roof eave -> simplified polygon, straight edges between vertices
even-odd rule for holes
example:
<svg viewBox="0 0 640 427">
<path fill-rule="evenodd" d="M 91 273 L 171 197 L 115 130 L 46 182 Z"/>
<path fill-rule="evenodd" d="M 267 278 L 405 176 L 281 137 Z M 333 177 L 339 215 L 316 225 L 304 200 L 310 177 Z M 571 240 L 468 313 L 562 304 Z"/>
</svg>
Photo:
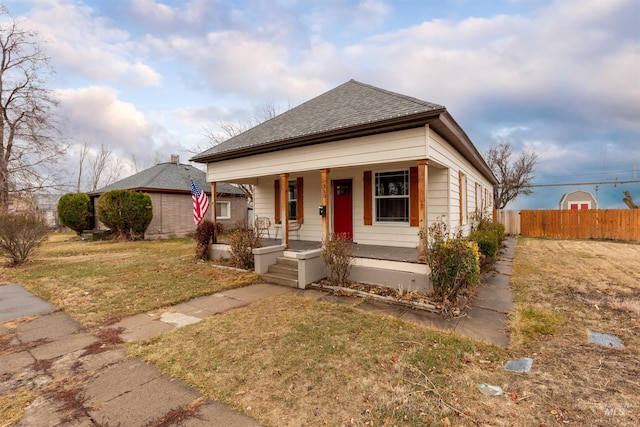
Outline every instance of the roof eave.
<svg viewBox="0 0 640 427">
<path fill-rule="evenodd" d="M 499 182 L 489 166 L 464 131 L 450 114 L 446 111 L 437 119 L 443 125 L 444 129 L 435 129 L 452 145 L 484 175 L 493 185 L 497 185 Z"/>
<path fill-rule="evenodd" d="M 401 130 L 423 125 L 439 117 L 446 109 L 442 108 L 414 114 L 402 116 L 379 121 L 359 124 L 345 128 L 335 129 L 319 133 L 280 140 L 257 146 L 251 146 L 205 156 L 201 155 L 194 156 L 191 161 L 204 164 L 282 150 L 338 140 L 365 136 L 374 134 Z"/>
</svg>

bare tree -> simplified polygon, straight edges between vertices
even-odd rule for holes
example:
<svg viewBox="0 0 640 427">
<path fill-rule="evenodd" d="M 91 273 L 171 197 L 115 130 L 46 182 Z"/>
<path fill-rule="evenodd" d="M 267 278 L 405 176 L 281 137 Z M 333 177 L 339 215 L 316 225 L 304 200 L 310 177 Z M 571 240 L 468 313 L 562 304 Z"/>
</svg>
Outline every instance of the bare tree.
<svg viewBox="0 0 640 427">
<path fill-rule="evenodd" d="M 625 196 L 622 200 L 630 209 L 640 209 L 640 206 L 635 203 L 632 196 L 629 191 L 622 191 Z"/>
<path fill-rule="evenodd" d="M 46 88 L 44 76 L 52 73 L 48 58 L 43 52 L 38 42 L 36 33 L 22 28 L 21 23 L 10 17 L 6 8 L 0 4 L 0 104 L 0 211 L 8 211 L 9 194 L 13 192 L 18 193 L 31 192 L 55 185 L 48 171 L 48 167 L 59 159 L 64 153 L 63 147 L 57 138 L 58 132 L 53 119 L 53 110 L 57 104 L 52 92 Z"/>
<path fill-rule="evenodd" d="M 509 202 L 515 199 L 520 195 L 526 195 L 534 193 L 531 187 L 532 180 L 534 179 L 533 171 L 537 161 L 537 154 L 525 151 L 521 152 L 519 156 L 514 157 L 510 143 L 503 142 L 491 146 L 485 156 L 487 163 L 497 178 L 499 182 L 494 188 L 494 209 L 504 209 Z"/>
<path fill-rule="evenodd" d="M 219 120 L 214 127 L 205 127 L 205 135 L 211 143 L 209 148 L 227 140 L 240 134 L 251 128 L 256 126 L 275 117 L 281 113 L 291 108 L 290 102 L 286 107 L 279 106 L 272 98 L 268 98 L 260 107 L 257 114 L 250 118 L 244 123 L 239 123 L 222 120 Z M 237 184 L 235 185 L 243 191 L 250 201 L 253 201 L 253 196 L 254 190 L 253 185 L 245 184 Z M 198 148 L 198 152 L 205 151 Z"/>
<path fill-rule="evenodd" d="M 78 193 L 81 191 L 81 187 L 82 177 L 84 166 L 85 161 L 86 161 L 90 151 L 89 146 L 89 142 L 87 139 L 83 139 L 81 144 L 79 148 L 79 167 L 77 183 L 76 190 Z"/>
<path fill-rule="evenodd" d="M 98 188 L 101 178 L 103 174 L 107 169 L 108 163 L 110 159 L 112 151 L 103 143 L 102 143 L 99 151 L 92 160 L 92 165 L 91 186 L 90 190 L 94 191 Z"/>
</svg>

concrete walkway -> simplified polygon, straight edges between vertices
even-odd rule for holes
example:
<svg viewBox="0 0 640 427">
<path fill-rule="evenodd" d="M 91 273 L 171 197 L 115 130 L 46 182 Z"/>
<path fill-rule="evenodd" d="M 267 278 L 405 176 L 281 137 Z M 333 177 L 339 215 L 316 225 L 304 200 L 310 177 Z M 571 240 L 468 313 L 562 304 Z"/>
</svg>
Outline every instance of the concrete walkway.
<svg viewBox="0 0 640 427">
<path fill-rule="evenodd" d="M 164 425 L 199 426 L 258 426 L 257 421 L 230 409 L 223 403 L 204 398 L 200 392 L 182 382 L 162 373 L 155 367 L 137 358 L 126 358 L 126 348 L 116 346 L 100 352 L 86 350 L 102 345 L 98 335 L 88 331 L 63 312 L 50 312 L 54 308 L 17 285 L 0 285 L 0 318 L 5 321 L 25 316 L 40 315 L 32 320 L 0 324 L 0 397 L 25 387 L 39 394 L 16 426 L 143 426 L 156 425 L 178 410 L 198 403 L 197 411 L 182 412 L 182 417 Z M 300 290 L 268 284 L 253 285 L 194 299 L 167 309 L 138 315 L 124 319 L 111 328 L 122 328 L 121 338 L 127 342 L 138 341 L 272 296 L 295 295 L 321 301 L 357 306 L 362 310 L 394 316 L 407 321 L 445 330 L 452 330 L 461 335 L 508 347 L 508 337 L 505 331 L 506 318 L 513 304 L 510 276 L 515 249 L 515 238 L 507 240 L 494 274 L 484 278 L 471 308 L 465 317 L 446 320 L 434 314 L 379 302 L 363 301 L 356 298 L 335 296 L 318 290 Z"/>
</svg>

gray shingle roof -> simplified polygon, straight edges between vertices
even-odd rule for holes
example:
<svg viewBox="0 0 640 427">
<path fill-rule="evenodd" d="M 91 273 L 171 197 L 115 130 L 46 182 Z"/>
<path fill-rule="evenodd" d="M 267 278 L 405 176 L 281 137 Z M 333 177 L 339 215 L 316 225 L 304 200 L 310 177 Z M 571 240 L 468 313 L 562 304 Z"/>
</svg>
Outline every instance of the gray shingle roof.
<svg viewBox="0 0 640 427">
<path fill-rule="evenodd" d="M 435 104 L 368 85 L 354 80 L 351 80 L 284 113 L 246 131 L 193 157 L 193 161 L 204 161 L 211 156 L 276 143 L 282 141 L 334 131 L 437 110 L 445 110 L 443 106 Z"/>
<path fill-rule="evenodd" d="M 206 192 L 210 192 L 211 186 L 206 180 L 206 174 L 201 170 L 190 165 L 171 163 L 161 163 L 88 194 L 94 195 L 101 194 L 108 191 L 115 190 L 134 190 L 178 192 L 191 192 L 191 186 L 190 179 L 193 179 L 202 190 Z M 243 195 L 243 191 L 233 185 L 222 183 L 218 183 L 216 189 L 218 193 L 237 195 Z"/>
</svg>

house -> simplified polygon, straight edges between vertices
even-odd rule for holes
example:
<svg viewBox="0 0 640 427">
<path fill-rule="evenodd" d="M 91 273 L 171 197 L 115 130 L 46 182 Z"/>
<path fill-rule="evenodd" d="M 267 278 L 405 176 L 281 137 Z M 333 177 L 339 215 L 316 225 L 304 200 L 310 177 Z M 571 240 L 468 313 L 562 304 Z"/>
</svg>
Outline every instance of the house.
<svg viewBox="0 0 640 427">
<path fill-rule="evenodd" d="M 256 271 L 261 274 L 282 255 L 297 259 L 298 275 L 297 286 L 302 287 L 324 274 L 319 260 L 310 261 L 319 255 L 319 249 L 297 250 L 301 242 L 313 242 L 315 248 L 333 234 L 341 234 L 356 243 L 356 262 L 351 275 L 352 280 L 415 288 L 427 285 L 428 269 L 423 262 L 426 252 L 424 241 L 418 237 L 432 224 L 444 222 L 453 230 L 469 231 L 474 211 L 490 212 L 495 176 L 463 130 L 443 106 L 351 80 L 327 92 L 195 156 L 191 160 L 207 164 L 207 179 L 214 188 L 224 183 L 240 183 L 254 185 L 254 216 L 268 218 L 271 224 L 270 235 L 280 238 L 272 246 L 255 249 Z M 403 272 L 401 276 L 389 276 L 388 271 Z"/>
<path fill-rule="evenodd" d="M 184 236 L 192 233 L 197 229 L 193 219 L 193 202 L 191 196 L 191 178 L 207 194 L 211 201 L 211 186 L 207 183 L 205 172 L 190 165 L 180 164 L 178 156 L 172 156 L 170 162 L 161 163 L 95 191 L 89 193 L 96 213 L 97 200 L 102 193 L 113 190 L 130 190 L 144 192 L 151 197 L 153 208 L 153 218 L 145 234 L 145 238 L 153 239 Z M 223 224 L 226 229 L 230 229 L 239 221 L 246 221 L 248 213 L 248 204 L 246 196 L 242 190 L 230 184 L 220 184 L 216 188 L 217 221 Z M 96 221 L 95 230 L 105 229 L 104 225 Z"/>
<path fill-rule="evenodd" d="M 594 197 L 591 192 L 582 190 L 576 190 L 571 192 L 565 193 L 561 198 L 559 204 L 559 210 L 575 210 L 594 209 L 598 209 L 597 201 Z"/>
</svg>

